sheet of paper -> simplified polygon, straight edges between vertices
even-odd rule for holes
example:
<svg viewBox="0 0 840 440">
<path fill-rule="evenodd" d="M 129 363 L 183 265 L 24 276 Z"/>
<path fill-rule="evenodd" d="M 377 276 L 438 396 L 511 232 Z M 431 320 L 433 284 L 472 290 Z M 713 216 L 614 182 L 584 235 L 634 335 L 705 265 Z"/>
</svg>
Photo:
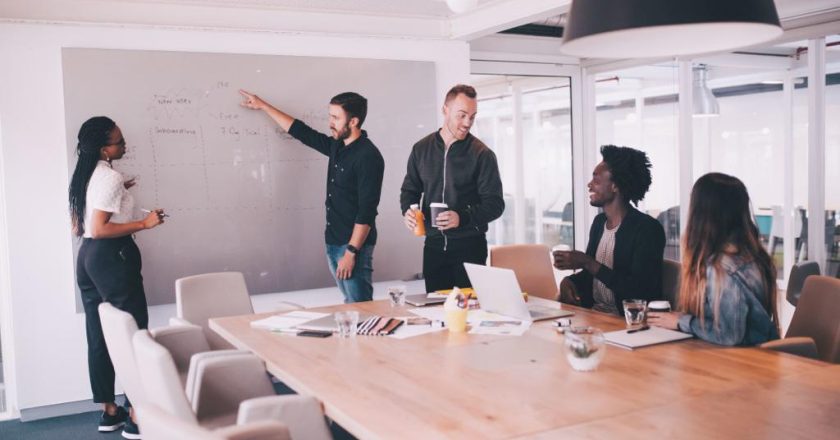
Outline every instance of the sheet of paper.
<svg viewBox="0 0 840 440">
<path fill-rule="evenodd" d="M 513 320 L 507 317 L 506 320 L 489 320 L 481 321 L 478 325 L 473 325 L 468 333 L 473 334 L 496 335 L 501 335 L 520 336 L 526 332 L 530 327 L 531 323 L 526 321 Z"/>
<path fill-rule="evenodd" d="M 403 324 L 392 334 L 389 337 L 402 340 L 405 339 L 426 334 L 433 333 L 445 330 L 445 328 L 437 327 L 433 327 L 429 325 L 409 325 Z"/>
<path fill-rule="evenodd" d="M 285 314 L 271 316 L 267 318 L 251 322 L 251 327 L 269 330 L 276 330 L 289 329 L 304 323 L 315 319 L 319 319 L 328 315 L 327 313 L 312 312 L 306 311 L 293 311 Z"/>
<path fill-rule="evenodd" d="M 427 318 L 434 321 L 445 321 L 445 312 L 442 306 L 436 307 L 415 308 L 408 310 L 413 314 Z M 484 313 L 479 310 L 468 310 L 467 323 L 471 325 L 481 321 L 480 314 Z"/>
</svg>

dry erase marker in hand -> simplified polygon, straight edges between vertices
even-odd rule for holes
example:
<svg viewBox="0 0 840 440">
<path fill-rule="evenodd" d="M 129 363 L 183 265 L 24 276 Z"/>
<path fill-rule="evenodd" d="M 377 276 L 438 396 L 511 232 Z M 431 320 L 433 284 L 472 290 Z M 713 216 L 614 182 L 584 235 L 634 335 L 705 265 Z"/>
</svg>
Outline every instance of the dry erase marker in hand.
<svg viewBox="0 0 840 440">
<path fill-rule="evenodd" d="M 141 209 L 142 212 L 146 213 L 150 213 L 153 211 L 146 209 Z M 160 215 L 161 218 L 165 218 L 170 217 L 169 215 L 164 213 L 165 214 Z"/>
</svg>

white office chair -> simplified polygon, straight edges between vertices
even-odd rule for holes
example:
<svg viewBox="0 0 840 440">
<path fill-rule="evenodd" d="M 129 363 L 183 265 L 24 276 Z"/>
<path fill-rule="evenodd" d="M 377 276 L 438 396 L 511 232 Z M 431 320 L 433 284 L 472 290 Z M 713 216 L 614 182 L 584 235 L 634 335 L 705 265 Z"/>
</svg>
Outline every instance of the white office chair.
<svg viewBox="0 0 840 440">
<path fill-rule="evenodd" d="M 142 426 L 142 435 L 144 440 L 290 440 L 291 438 L 287 427 L 281 423 L 270 421 L 253 423 L 245 425 L 221 428 L 212 432 L 197 425 L 191 424 L 171 415 L 152 403 L 147 403 L 135 406 L 139 422 Z"/>
<path fill-rule="evenodd" d="M 117 376 L 126 394 L 130 399 L 133 406 L 145 401 L 145 393 L 140 378 L 131 342 L 133 336 L 138 330 L 137 323 L 131 314 L 120 310 L 109 303 L 103 302 L 98 306 L 98 311 L 105 342 Z"/>
<path fill-rule="evenodd" d="M 175 283 L 176 293 L 176 312 L 177 318 L 169 321 L 173 324 L 183 324 L 188 323 L 200 326 L 203 328 L 211 349 L 228 349 L 233 347 L 226 341 L 209 328 L 208 320 L 212 318 L 250 314 L 254 312 L 243 274 L 239 272 L 220 272 L 196 275 L 178 279 Z M 276 310 L 294 310 L 304 308 L 297 304 L 286 302 L 281 302 Z"/>
<path fill-rule="evenodd" d="M 173 357 L 167 349 L 156 341 L 148 331 L 140 330 L 133 337 L 133 345 L 142 383 L 148 395 L 155 396 L 155 403 L 163 410 L 185 423 L 211 429 L 260 421 L 272 420 L 282 422 L 288 427 L 293 439 L 331 439 L 319 402 L 312 397 L 296 395 L 276 395 L 261 360 L 251 354 L 244 352 L 226 355 L 193 356 L 186 391 L 182 386 Z"/>
</svg>

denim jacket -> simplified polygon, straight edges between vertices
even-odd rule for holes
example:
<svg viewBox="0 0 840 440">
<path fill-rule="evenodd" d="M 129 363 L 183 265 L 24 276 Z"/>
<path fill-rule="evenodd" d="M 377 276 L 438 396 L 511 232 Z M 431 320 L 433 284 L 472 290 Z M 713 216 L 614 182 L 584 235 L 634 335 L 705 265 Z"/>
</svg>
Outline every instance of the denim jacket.
<svg viewBox="0 0 840 440">
<path fill-rule="evenodd" d="M 762 305 L 760 299 L 765 293 L 764 283 L 759 269 L 756 263 L 737 256 L 724 255 L 719 263 L 724 272 L 721 279 L 718 321 L 714 320 L 713 296 L 718 282 L 718 277 L 712 265 L 707 266 L 707 282 L 704 309 L 705 318 L 702 324 L 698 317 L 688 314 L 681 316 L 678 326 L 680 331 L 691 333 L 700 338 L 712 343 L 731 346 L 736 345 L 753 346 L 779 337 L 775 324 L 771 321 L 771 317 Z"/>
</svg>

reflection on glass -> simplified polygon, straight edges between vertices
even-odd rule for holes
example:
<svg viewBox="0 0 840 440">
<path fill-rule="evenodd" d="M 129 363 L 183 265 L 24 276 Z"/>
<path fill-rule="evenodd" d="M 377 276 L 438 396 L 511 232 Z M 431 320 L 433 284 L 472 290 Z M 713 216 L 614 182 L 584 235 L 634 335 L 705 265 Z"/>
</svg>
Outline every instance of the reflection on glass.
<svg viewBox="0 0 840 440">
<path fill-rule="evenodd" d="M 659 220 L 662 224 L 666 234 L 665 258 L 678 261 L 679 257 L 679 170 L 677 154 L 677 94 L 678 80 L 676 64 L 671 62 L 654 65 L 644 66 L 607 73 L 599 76 L 596 81 L 596 147 L 607 144 L 631 147 L 646 152 L 652 164 L 652 184 L 643 201 L 639 204 L 638 209 Z"/>
<path fill-rule="evenodd" d="M 572 195 L 571 117 L 570 108 L 569 79 L 562 77 L 475 76 L 474 84 L 479 96 L 479 112 L 472 132 L 495 151 L 498 161 L 504 189 L 506 208 L 502 218 L 491 224 L 488 239 L 489 244 L 542 243 L 550 247 L 558 245 L 574 246 Z M 516 135 L 517 126 L 521 131 L 520 143 Z M 519 157 L 523 162 L 519 168 Z"/>
</svg>

